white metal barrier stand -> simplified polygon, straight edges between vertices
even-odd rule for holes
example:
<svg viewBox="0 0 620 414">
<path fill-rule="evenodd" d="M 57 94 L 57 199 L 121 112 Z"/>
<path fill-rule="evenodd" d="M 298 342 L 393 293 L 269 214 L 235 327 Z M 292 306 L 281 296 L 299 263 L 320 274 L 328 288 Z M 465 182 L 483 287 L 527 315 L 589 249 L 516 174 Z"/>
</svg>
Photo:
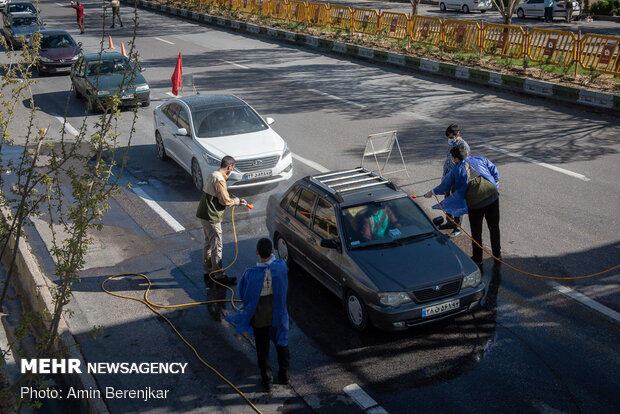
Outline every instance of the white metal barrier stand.
<svg viewBox="0 0 620 414">
<path fill-rule="evenodd" d="M 377 171 L 381 177 L 382 176 L 404 171 L 409 178 L 409 175 L 397 137 L 397 130 L 369 135 L 367 138 L 365 150 L 362 156 L 361 167 L 363 167 L 364 160 L 366 157 L 373 156 L 377 167 Z M 403 168 L 401 169 L 390 171 L 384 171 L 390 159 L 393 149 L 395 143 L 403 166 Z M 381 166 L 378 159 L 382 157 L 386 157 Z"/>
</svg>

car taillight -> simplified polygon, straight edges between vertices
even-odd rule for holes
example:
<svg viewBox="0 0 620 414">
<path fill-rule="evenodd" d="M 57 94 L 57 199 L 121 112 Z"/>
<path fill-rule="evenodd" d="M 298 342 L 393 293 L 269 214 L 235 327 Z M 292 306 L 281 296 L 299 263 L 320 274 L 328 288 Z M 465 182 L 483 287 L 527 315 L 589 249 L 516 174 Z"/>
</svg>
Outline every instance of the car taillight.
<svg viewBox="0 0 620 414">
<path fill-rule="evenodd" d="M 474 0 L 473 3 L 476 4 L 478 3 L 478 0 Z"/>
</svg>

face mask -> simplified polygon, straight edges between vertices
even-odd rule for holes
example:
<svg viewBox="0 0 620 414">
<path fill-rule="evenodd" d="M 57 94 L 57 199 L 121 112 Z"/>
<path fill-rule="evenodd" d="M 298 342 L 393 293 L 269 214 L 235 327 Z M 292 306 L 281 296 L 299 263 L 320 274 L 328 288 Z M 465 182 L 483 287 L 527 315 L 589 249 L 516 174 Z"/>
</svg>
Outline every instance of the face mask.
<svg viewBox="0 0 620 414">
<path fill-rule="evenodd" d="M 450 145 L 454 144 L 455 140 L 451 138 L 449 138 L 447 139 L 448 145 Z"/>
</svg>

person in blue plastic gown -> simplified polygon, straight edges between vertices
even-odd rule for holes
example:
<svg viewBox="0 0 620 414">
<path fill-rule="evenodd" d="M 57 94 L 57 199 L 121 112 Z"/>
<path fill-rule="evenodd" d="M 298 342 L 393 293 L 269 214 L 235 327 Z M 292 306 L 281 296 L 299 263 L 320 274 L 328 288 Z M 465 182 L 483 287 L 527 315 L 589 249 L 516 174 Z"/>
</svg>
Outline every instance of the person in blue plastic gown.
<svg viewBox="0 0 620 414">
<path fill-rule="evenodd" d="M 289 384 L 289 365 L 290 357 L 288 345 L 289 316 L 287 310 L 288 267 L 282 259 L 276 259 L 273 253 L 273 246 L 269 238 L 261 238 L 257 244 L 256 253 L 260 259 L 256 265 L 246 270 L 239 281 L 238 288 L 240 298 L 243 303 L 242 310 L 228 319 L 236 325 L 236 334 L 242 334 L 248 332 L 253 332 L 255 339 L 258 363 L 260 371 L 262 387 L 268 392 L 271 390 L 272 376 L 269 356 L 270 340 L 276 345 L 278 364 L 278 379 L 281 384 Z"/>
<path fill-rule="evenodd" d="M 457 216 L 468 214 L 472 236 L 472 260 L 481 267 L 483 250 L 475 243 L 482 244 L 482 223 L 485 218 L 489 230 L 493 257 L 501 258 L 500 232 L 499 223 L 500 216 L 499 209 L 499 195 L 498 190 L 499 174 L 495 165 L 485 157 L 479 156 L 467 156 L 466 150 L 462 147 L 456 147 L 451 150 L 451 155 L 456 165 L 443 179 L 440 185 L 423 195 L 429 199 L 433 194 L 442 194 L 454 186 L 455 191 L 452 195 L 442 201 L 441 205 L 445 212 Z M 434 205 L 433 209 L 439 209 L 439 205 Z"/>
</svg>

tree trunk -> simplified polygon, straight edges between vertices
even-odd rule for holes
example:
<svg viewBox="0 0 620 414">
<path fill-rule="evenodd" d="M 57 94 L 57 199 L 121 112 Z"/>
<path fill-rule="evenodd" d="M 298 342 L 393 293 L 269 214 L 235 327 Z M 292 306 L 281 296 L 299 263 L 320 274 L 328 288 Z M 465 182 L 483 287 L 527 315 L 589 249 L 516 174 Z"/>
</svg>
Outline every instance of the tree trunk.
<svg viewBox="0 0 620 414">
<path fill-rule="evenodd" d="M 411 4 L 412 8 L 412 12 L 411 14 L 412 16 L 417 14 L 417 10 L 419 3 L 420 0 L 409 0 Z"/>
</svg>

